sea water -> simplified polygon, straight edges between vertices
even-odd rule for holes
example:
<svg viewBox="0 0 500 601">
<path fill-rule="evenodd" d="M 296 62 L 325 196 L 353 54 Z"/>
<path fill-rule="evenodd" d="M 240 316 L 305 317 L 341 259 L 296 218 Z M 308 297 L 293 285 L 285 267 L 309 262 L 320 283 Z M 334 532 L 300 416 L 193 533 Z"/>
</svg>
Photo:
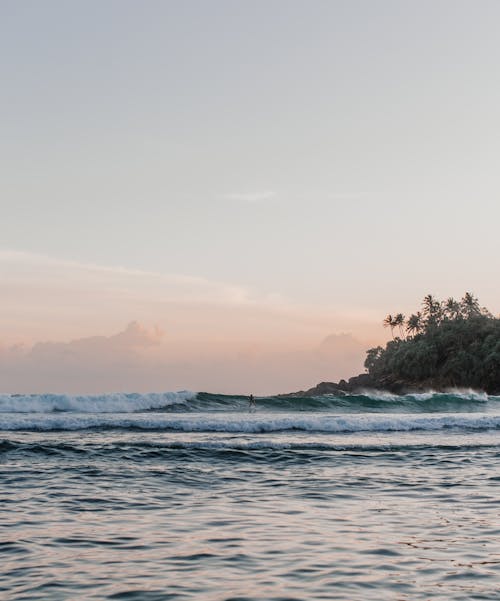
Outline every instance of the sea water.
<svg viewBox="0 0 500 601">
<path fill-rule="evenodd" d="M 398 396 L 381 393 L 310 398 L 257 398 L 255 411 L 243 397 L 189 393 L 122 394 L 95 396 L 37 395 L 0 395 L 0 599 L 89 599 L 243 601 L 298 600 L 460 600 L 500 598 L 500 399 L 469 391 Z"/>
</svg>

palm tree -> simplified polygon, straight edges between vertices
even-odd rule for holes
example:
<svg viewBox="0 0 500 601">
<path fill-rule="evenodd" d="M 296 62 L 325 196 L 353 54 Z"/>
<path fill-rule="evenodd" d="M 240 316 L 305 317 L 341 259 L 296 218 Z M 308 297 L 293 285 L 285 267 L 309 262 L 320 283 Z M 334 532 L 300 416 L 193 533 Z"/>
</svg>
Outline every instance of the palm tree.
<svg viewBox="0 0 500 601">
<path fill-rule="evenodd" d="M 456 319 L 460 314 L 460 303 L 450 296 L 443 305 L 443 311 L 449 319 Z"/>
<path fill-rule="evenodd" d="M 481 311 L 479 304 L 478 299 L 474 297 L 470 292 L 466 292 L 464 296 L 461 301 L 461 308 L 463 312 L 465 317 L 468 318 L 479 315 Z"/>
<path fill-rule="evenodd" d="M 407 320 L 406 331 L 412 336 L 421 332 L 422 326 L 422 316 L 421 312 L 417 312 L 416 314 L 412 314 Z"/>
<path fill-rule="evenodd" d="M 398 313 L 394 318 L 394 322 L 393 320 L 394 325 L 399 327 L 400 334 L 400 338 L 404 337 L 402 326 L 403 327 L 405 321 L 405 317 L 402 313 Z"/>
<path fill-rule="evenodd" d="M 442 318 L 442 314 L 441 303 L 437 300 L 430 294 L 429 294 L 424 297 L 423 302 L 423 313 L 425 320 L 426 326 L 433 325 L 438 325 Z"/>
<path fill-rule="evenodd" d="M 393 316 L 389 313 L 384 320 L 383 323 L 384 327 L 390 327 L 391 329 L 391 334 L 394 340 L 394 335 L 393 333 L 395 325 Z"/>
<path fill-rule="evenodd" d="M 431 294 L 427 294 L 424 298 L 422 302 L 423 308 L 423 314 L 425 318 L 427 318 L 432 314 L 435 301 L 434 298 Z"/>
</svg>

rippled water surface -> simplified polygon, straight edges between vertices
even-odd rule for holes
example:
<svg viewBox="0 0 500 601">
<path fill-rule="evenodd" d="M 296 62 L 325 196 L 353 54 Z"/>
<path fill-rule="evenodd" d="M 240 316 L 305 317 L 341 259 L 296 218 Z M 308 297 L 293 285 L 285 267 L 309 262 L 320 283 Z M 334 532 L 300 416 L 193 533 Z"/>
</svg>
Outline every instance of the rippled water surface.
<svg viewBox="0 0 500 601">
<path fill-rule="evenodd" d="M 313 430 L 232 431 L 94 428 L 79 430 L 36 431 L 32 428 L 0 431 L 0 599 L 131 599 L 276 600 L 333 599 L 354 600 L 499 599 L 500 584 L 500 434 L 496 428 L 443 425 L 439 430 L 388 431 L 379 429 L 334 432 Z M 317 412 L 301 413 L 301 419 L 317 419 Z M 236 418 L 227 414 L 227 424 Z"/>
</svg>

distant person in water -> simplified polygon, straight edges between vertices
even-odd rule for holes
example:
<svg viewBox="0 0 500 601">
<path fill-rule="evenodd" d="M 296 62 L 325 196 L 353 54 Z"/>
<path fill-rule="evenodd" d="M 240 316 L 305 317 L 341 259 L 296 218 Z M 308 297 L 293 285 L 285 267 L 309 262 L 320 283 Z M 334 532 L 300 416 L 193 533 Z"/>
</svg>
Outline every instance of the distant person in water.
<svg viewBox="0 0 500 601">
<path fill-rule="evenodd" d="M 255 399 L 252 393 L 249 397 L 249 410 L 255 410 L 256 406 Z"/>
</svg>

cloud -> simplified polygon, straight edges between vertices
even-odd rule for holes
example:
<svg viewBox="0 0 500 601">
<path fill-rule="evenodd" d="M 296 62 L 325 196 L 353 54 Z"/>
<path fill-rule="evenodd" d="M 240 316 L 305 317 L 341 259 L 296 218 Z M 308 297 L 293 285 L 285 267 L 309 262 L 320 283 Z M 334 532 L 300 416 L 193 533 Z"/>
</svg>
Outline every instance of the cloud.
<svg viewBox="0 0 500 601">
<path fill-rule="evenodd" d="M 249 192 L 238 192 L 221 195 L 223 199 L 233 201 L 249 203 L 256 203 L 266 201 L 271 199 L 276 196 L 276 192 L 269 190 L 263 190 L 265 191 Z"/>
<path fill-rule="evenodd" d="M 128 324 L 127 328 L 122 332 L 108 338 L 108 341 L 113 345 L 123 346 L 131 348 L 155 346 L 159 344 L 164 335 L 164 331 L 156 325 L 152 330 L 149 330 L 137 322 L 135 321 Z"/>
<path fill-rule="evenodd" d="M 365 349 L 377 342 L 367 332 L 370 326 L 380 335 L 388 334 L 374 318 L 346 308 L 298 305 L 276 294 L 264 293 L 247 287 L 178 274 L 167 274 L 64 260 L 37 254 L 14 251 L 0 251 L 0 295 L 2 299 L 0 324 L 0 380 L 3 390 L 37 392 L 42 390 L 81 392 L 168 390 L 184 388 L 240 392 L 250 389 L 257 393 L 278 392 L 311 386 L 321 379 L 348 377 L 361 368 Z M 334 334 L 324 339 L 324 331 L 337 332 L 347 330 L 369 343 L 358 343 L 348 334 Z M 158 328 L 143 326 L 157 323 L 165 329 L 166 335 Z"/>
<path fill-rule="evenodd" d="M 314 352 L 320 357 L 324 357 L 328 359 L 342 359 L 353 355 L 357 356 L 359 354 L 360 350 L 364 348 L 363 344 L 349 333 L 342 333 L 338 334 L 332 334 L 323 339 L 323 340 Z"/>
<path fill-rule="evenodd" d="M 143 322 L 155 322 L 166 326 L 171 334 L 182 334 L 182 340 L 207 338 L 255 339 L 257 334 L 261 338 L 299 336 L 303 338 L 306 331 L 316 336 L 331 322 L 331 310 L 327 314 L 320 308 L 309 308 L 296 305 L 277 293 L 271 292 L 263 293 L 245 286 L 179 274 L 172 274 L 70 261 L 38 254 L 10 250 L 0 252 L 0 295 L 2 299 L 2 311 L 0 315 L 0 330 L 4 343 L 28 342 L 43 339 L 66 339 L 72 337 L 84 337 L 90 331 L 111 331 L 134 319 Z"/>
<path fill-rule="evenodd" d="M 244 287 L 187 275 L 132 269 L 116 266 L 107 266 L 64 260 L 44 255 L 19 251 L 3 250 L 0 254 L 0 264 L 1 288 L 30 283 L 35 286 L 43 283 L 48 287 L 56 282 L 59 289 L 80 290 L 91 285 L 96 285 L 105 290 L 112 288 L 120 289 L 124 293 L 130 293 L 132 289 L 143 287 L 146 294 L 154 291 L 166 295 L 170 301 L 187 302 L 199 302 L 200 296 L 208 302 L 220 303 L 241 301 L 245 302 L 250 293 L 248 289 Z"/>
<path fill-rule="evenodd" d="M 77 360 L 86 358 L 102 360 L 102 355 L 113 360 L 120 356 L 119 353 L 132 351 L 158 345 L 163 337 L 163 331 L 156 326 L 151 331 L 134 321 L 130 323 L 123 331 L 111 336 L 96 336 L 78 339 L 68 342 L 39 342 L 34 345 L 30 353 L 33 358 L 44 358 L 48 356 L 61 358 L 66 357 L 71 357 Z"/>
<path fill-rule="evenodd" d="M 31 347 L 15 345 L 0 351 L 0 373 L 3 391 L 37 393 L 50 391 L 76 393 L 137 390 L 146 388 L 153 374 L 153 380 L 150 384 L 152 388 L 162 388 L 167 385 L 167 381 L 161 379 L 162 371 L 158 367 L 157 353 L 163 333 L 158 327 L 148 329 L 136 322 L 131 322 L 125 329 L 111 336 L 93 336 L 76 339 L 66 342 L 45 341 L 36 343 Z"/>
<path fill-rule="evenodd" d="M 261 305 L 276 305 L 278 301 L 261 296 L 247 287 L 188 275 L 144 271 L 63 260 L 38 254 L 14 251 L 0 251 L 0 296 L 2 300 L 2 311 L 0 315 L 0 330 L 3 340 L 12 342 L 84 336 L 88 331 L 106 331 L 117 328 L 133 319 L 150 322 L 165 323 L 165 318 L 176 321 L 176 314 L 206 310 L 223 312 L 226 307 L 233 309 Z"/>
<path fill-rule="evenodd" d="M 214 349 L 209 353 L 197 352 L 190 349 L 179 350 L 178 343 L 157 328 L 147 328 L 133 321 L 125 329 L 113 335 L 84 337 L 66 342 L 38 342 L 31 346 L 3 348 L 0 353 L 0 376 L 3 392 L 36 393 L 69 393 L 142 392 L 188 389 L 196 391 L 207 390 L 212 392 L 270 394 L 308 388 L 321 381 L 345 378 L 360 372 L 364 355 L 364 346 L 348 334 L 332 334 L 319 345 L 296 350 L 269 349 L 250 346 L 246 350 Z M 160 344 L 166 337 L 166 344 Z"/>
</svg>

